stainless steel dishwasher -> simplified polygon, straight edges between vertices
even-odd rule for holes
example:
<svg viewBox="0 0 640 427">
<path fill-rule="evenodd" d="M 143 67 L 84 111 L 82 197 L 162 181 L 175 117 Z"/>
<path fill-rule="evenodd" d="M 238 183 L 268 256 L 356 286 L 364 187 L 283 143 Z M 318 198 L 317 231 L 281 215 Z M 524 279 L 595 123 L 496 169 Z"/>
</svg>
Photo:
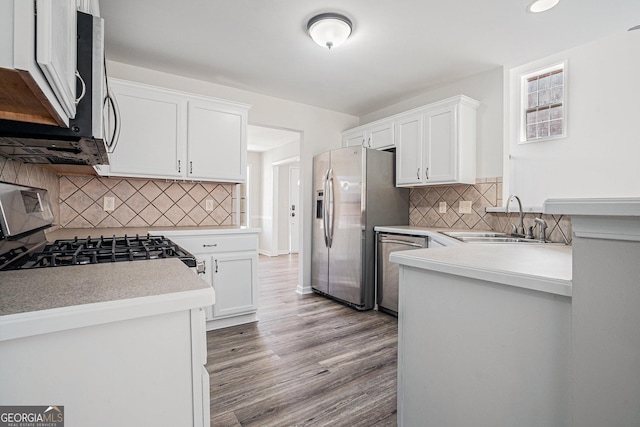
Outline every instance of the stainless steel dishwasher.
<svg viewBox="0 0 640 427">
<path fill-rule="evenodd" d="M 398 264 L 389 262 L 389 256 L 391 252 L 425 248 L 428 247 L 428 237 L 424 236 L 417 236 L 401 234 L 383 233 L 378 233 L 377 262 L 377 298 L 378 310 L 397 316 L 398 310 L 398 299 L 399 269 Z"/>
</svg>

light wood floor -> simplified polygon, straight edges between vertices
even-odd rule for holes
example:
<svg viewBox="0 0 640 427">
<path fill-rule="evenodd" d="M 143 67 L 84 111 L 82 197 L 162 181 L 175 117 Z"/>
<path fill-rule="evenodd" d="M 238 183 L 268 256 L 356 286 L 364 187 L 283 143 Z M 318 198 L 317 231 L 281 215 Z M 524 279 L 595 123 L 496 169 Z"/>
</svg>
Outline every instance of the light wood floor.
<svg viewBox="0 0 640 427">
<path fill-rule="evenodd" d="M 216 427 L 239 426 L 396 426 L 397 318 L 373 311 L 360 312 L 315 294 L 301 296 L 296 294 L 298 255 L 286 255 L 272 258 L 259 256 L 260 322 L 208 332 L 208 368 L 211 382 L 211 425 Z"/>
</svg>

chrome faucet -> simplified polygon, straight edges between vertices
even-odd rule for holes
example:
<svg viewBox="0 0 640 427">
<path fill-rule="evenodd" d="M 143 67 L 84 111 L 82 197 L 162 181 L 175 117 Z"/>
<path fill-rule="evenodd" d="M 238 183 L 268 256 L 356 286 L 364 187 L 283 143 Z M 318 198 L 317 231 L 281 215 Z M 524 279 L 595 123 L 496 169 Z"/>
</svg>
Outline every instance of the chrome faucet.
<svg viewBox="0 0 640 427">
<path fill-rule="evenodd" d="M 545 242 L 546 240 L 546 230 L 548 227 L 546 221 L 540 218 L 534 218 L 535 223 L 538 225 L 539 231 L 539 241 L 541 242 Z"/>
<path fill-rule="evenodd" d="M 512 193 L 507 200 L 506 207 L 506 213 L 509 214 L 509 205 L 512 199 L 514 199 L 517 201 L 519 209 L 519 225 L 517 226 L 511 223 L 512 230 L 512 234 L 518 234 L 523 236 L 525 235 L 524 216 L 522 205 L 519 197 Z"/>
</svg>

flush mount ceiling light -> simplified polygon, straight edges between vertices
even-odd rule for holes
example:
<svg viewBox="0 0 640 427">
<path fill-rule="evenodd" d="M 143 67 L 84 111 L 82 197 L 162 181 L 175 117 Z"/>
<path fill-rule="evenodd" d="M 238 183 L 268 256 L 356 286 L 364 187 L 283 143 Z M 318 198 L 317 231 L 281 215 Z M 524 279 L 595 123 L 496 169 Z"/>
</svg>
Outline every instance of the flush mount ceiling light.
<svg viewBox="0 0 640 427">
<path fill-rule="evenodd" d="M 340 45 L 345 42 L 352 32 L 352 23 L 348 18 L 342 15 L 334 13 L 323 13 L 310 19 L 307 26 L 307 31 L 311 38 L 319 45 L 331 49 Z"/>
<path fill-rule="evenodd" d="M 559 0 L 534 0 L 528 7 L 528 11 L 532 13 L 539 13 L 544 12 L 556 6 L 559 2 Z"/>
</svg>

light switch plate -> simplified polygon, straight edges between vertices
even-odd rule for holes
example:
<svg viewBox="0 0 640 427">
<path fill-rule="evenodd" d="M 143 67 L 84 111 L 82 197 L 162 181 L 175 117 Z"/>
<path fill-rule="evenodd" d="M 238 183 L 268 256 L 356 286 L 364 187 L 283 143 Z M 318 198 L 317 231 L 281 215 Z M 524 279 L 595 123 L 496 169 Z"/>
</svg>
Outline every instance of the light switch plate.
<svg viewBox="0 0 640 427">
<path fill-rule="evenodd" d="M 445 214 L 447 211 L 447 205 L 446 201 L 442 201 L 444 202 L 439 202 L 439 208 L 438 212 L 442 214 Z"/>
<path fill-rule="evenodd" d="M 472 201 L 460 201 L 459 204 L 459 213 L 464 214 L 470 214 L 472 209 Z"/>
<path fill-rule="evenodd" d="M 103 207 L 104 211 L 113 211 L 115 208 L 115 197 L 105 196 L 103 202 Z"/>
<path fill-rule="evenodd" d="M 213 211 L 213 207 L 214 203 L 213 204 L 213 199 L 206 199 L 205 202 L 205 210 L 211 212 L 209 211 Z"/>
</svg>

